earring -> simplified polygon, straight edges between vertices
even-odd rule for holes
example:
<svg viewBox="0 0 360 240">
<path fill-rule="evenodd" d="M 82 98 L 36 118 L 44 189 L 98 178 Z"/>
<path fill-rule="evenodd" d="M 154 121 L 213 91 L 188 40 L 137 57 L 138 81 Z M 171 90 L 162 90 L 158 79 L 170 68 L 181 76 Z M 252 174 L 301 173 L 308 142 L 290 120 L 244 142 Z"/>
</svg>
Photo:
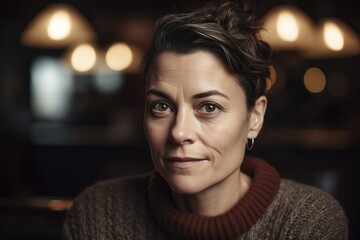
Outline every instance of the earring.
<svg viewBox="0 0 360 240">
<path fill-rule="evenodd" d="M 250 138 L 252 139 L 247 139 L 246 146 L 247 149 L 250 150 L 254 147 L 254 140 L 255 142 L 254 138 Z M 249 140 L 251 140 L 250 144 L 249 141 Z"/>
</svg>

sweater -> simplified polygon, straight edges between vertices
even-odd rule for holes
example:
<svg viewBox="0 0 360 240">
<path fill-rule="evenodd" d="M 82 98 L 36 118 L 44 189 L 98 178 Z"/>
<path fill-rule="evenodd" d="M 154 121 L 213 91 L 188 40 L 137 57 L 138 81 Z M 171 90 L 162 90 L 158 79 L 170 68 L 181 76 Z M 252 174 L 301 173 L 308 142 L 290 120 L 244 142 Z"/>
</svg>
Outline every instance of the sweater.
<svg viewBox="0 0 360 240">
<path fill-rule="evenodd" d="M 63 238 L 67 240 L 74 239 L 102 239 L 106 240 L 117 239 L 148 239 L 214 239 L 218 240 L 225 239 L 280 239 L 348 239 L 348 228 L 347 219 L 341 206 L 331 195 L 317 188 L 295 182 L 291 180 L 280 179 L 275 169 L 263 160 L 249 157 L 243 161 L 242 171 L 252 177 L 251 187 L 242 199 L 230 210 L 222 215 L 211 217 L 200 216 L 193 213 L 184 213 L 179 211 L 172 201 L 169 188 L 166 183 L 156 172 L 134 177 L 119 178 L 99 182 L 89 187 L 76 197 L 71 208 L 67 213 L 63 227 Z"/>
</svg>

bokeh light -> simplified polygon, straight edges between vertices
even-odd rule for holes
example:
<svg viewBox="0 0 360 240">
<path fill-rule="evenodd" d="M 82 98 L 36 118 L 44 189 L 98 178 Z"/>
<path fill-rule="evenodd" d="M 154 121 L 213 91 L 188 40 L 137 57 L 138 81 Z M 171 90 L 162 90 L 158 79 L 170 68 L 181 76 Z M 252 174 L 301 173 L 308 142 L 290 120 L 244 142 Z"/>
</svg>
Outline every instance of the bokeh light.
<svg viewBox="0 0 360 240">
<path fill-rule="evenodd" d="M 314 67 L 312 67 L 307 70 L 304 75 L 304 84 L 307 90 L 312 93 L 319 93 L 323 91 L 325 87 L 326 83 L 326 78 L 324 73 L 321 69 Z"/>
<path fill-rule="evenodd" d="M 331 49 L 331 50 L 338 51 L 342 50 L 344 46 L 344 39 L 343 35 L 341 31 L 337 25 L 331 22 L 327 22 L 324 26 L 324 31 L 323 33 L 324 41 L 327 47 Z"/>
<path fill-rule="evenodd" d="M 113 45 L 108 49 L 108 50 L 105 57 L 106 62 L 109 67 L 110 68 L 115 71 L 120 71 L 124 70 L 129 67 L 132 62 L 133 58 L 133 54 L 130 48 L 127 44 L 123 43 L 117 43 Z"/>
<path fill-rule="evenodd" d="M 71 63 L 74 69 L 80 72 L 86 72 L 93 68 L 96 62 L 96 52 L 94 48 L 89 44 L 81 44 L 75 48 L 71 56 Z"/>
<path fill-rule="evenodd" d="M 71 29 L 71 23 L 69 14 L 66 11 L 60 10 L 53 14 L 48 25 L 47 30 L 48 36 L 53 40 L 62 40 L 69 36 Z"/>
<path fill-rule="evenodd" d="M 299 28 L 295 19 L 294 15 L 287 11 L 285 11 L 280 13 L 278 18 L 277 25 L 277 32 L 280 38 L 281 38 L 286 41 L 292 42 L 296 40 L 298 38 L 299 32 Z"/>
</svg>

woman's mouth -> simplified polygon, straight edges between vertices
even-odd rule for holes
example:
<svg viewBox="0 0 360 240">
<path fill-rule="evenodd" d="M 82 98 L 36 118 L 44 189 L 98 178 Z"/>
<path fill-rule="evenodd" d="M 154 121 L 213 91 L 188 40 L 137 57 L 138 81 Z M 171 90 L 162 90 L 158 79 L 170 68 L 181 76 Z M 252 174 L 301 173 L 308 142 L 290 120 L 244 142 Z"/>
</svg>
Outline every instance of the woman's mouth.
<svg viewBox="0 0 360 240">
<path fill-rule="evenodd" d="M 166 163 L 170 165 L 170 166 L 174 168 L 178 168 L 183 169 L 188 168 L 199 165 L 200 164 L 207 160 L 203 158 L 184 157 L 167 157 L 165 158 L 164 158 Z"/>
</svg>

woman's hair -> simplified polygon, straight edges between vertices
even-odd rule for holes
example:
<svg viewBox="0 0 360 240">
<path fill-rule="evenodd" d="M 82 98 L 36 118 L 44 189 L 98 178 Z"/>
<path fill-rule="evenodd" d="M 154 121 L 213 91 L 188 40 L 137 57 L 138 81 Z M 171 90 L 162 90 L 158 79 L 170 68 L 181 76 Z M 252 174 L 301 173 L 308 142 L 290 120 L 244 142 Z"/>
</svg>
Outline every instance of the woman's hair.
<svg viewBox="0 0 360 240">
<path fill-rule="evenodd" d="M 167 15 L 161 18 L 157 21 L 149 47 L 148 51 L 143 60 L 143 72 L 146 82 L 151 74 L 152 65 L 157 55 L 164 52 L 174 52 L 184 54 L 191 53 L 200 50 L 208 51 L 217 55 L 237 78 L 238 82 L 243 88 L 245 92 L 247 100 L 247 108 L 251 109 L 254 105 L 257 98 L 265 94 L 266 84 L 266 80 L 270 75 L 269 67 L 271 64 L 271 47 L 259 38 L 259 31 L 263 27 L 260 21 L 256 16 L 254 6 L 246 2 L 241 5 L 233 1 L 211 1 L 204 6 L 196 8 L 196 10 L 185 13 Z"/>
</svg>

